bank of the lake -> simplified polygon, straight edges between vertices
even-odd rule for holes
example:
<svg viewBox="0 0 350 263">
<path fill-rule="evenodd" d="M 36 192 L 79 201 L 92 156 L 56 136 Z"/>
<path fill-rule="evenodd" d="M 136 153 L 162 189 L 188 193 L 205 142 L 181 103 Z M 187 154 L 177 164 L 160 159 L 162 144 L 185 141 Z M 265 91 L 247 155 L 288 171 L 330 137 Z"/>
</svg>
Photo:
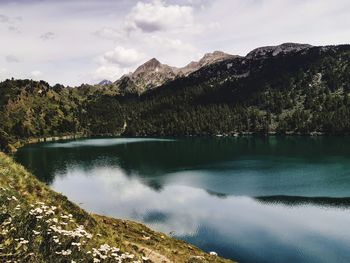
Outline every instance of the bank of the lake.
<svg viewBox="0 0 350 263">
<path fill-rule="evenodd" d="M 3 153 L 0 153 L 0 205 L 1 209 L 0 220 L 1 227 L 0 240 L 0 261 L 24 262 L 114 262 L 118 260 L 125 262 L 232 262 L 205 253 L 193 246 L 170 237 L 165 234 L 153 231 L 141 224 L 126 220 L 120 220 L 88 213 L 62 195 L 53 191 Z"/>
</svg>

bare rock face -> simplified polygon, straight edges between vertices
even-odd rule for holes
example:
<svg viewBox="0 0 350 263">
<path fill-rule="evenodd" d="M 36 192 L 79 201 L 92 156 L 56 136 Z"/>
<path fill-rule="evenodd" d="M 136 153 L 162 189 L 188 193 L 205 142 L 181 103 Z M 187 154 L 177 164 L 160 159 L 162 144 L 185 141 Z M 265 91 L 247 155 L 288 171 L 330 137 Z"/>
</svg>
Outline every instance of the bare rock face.
<svg viewBox="0 0 350 263">
<path fill-rule="evenodd" d="M 132 73 L 125 75 L 115 83 L 119 88 L 121 93 L 135 93 L 140 94 L 148 90 L 152 89 L 161 85 L 167 82 L 176 78 L 176 74 L 174 68 L 164 64 L 161 64 L 157 59 L 153 58 L 140 66 Z"/>
<path fill-rule="evenodd" d="M 134 82 L 137 87 L 139 87 L 141 92 L 161 85 L 170 80 L 175 79 L 176 75 L 173 68 L 165 64 L 161 64 L 157 59 L 154 58 L 137 68 L 135 72 L 131 74 L 131 78 Z"/>
<path fill-rule="evenodd" d="M 112 84 L 113 83 L 109 80 L 104 80 L 100 81 L 97 85 L 102 86 L 107 86 Z"/>
<path fill-rule="evenodd" d="M 292 52 L 297 52 L 302 50 L 311 48 L 313 46 L 306 44 L 289 43 L 285 43 L 277 46 L 270 46 L 262 47 L 255 49 L 247 54 L 246 58 L 249 59 L 260 59 L 265 58 L 269 56 L 276 56 L 280 54 L 286 54 Z"/>
<path fill-rule="evenodd" d="M 160 63 L 157 59 L 153 58 L 140 66 L 132 73 L 123 76 L 118 80 L 114 83 L 118 88 L 121 94 L 130 93 L 135 93 L 140 94 L 148 90 L 153 89 L 179 77 L 186 76 L 199 69 L 205 66 L 227 59 L 234 57 L 234 56 L 218 51 L 214 51 L 216 52 L 206 54 L 200 61 L 196 62 L 192 62 L 183 68 L 179 68 L 171 67 L 165 64 Z"/>
<path fill-rule="evenodd" d="M 236 57 L 238 56 L 236 56 L 225 53 L 221 51 L 215 51 L 212 53 L 208 53 L 204 55 L 204 57 L 197 62 L 192 62 L 182 68 L 178 68 L 178 72 L 184 73 L 182 74 L 186 76 L 188 75 L 195 71 L 196 71 L 205 66 L 218 62 Z"/>
</svg>

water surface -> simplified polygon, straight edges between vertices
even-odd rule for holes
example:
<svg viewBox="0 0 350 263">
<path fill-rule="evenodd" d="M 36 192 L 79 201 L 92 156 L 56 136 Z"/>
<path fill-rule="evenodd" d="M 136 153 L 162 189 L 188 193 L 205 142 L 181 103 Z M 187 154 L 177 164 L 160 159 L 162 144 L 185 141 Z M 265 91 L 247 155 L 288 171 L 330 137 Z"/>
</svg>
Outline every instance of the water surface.
<svg viewBox="0 0 350 263">
<path fill-rule="evenodd" d="M 89 211 L 110 216 L 132 219 L 146 224 L 154 229 L 167 233 L 192 243 L 206 251 L 215 251 L 222 256 L 244 262 L 350 262 L 350 138 L 339 138 L 273 137 L 267 138 L 251 137 L 199 139 L 112 138 L 106 139 L 90 139 L 30 145 L 20 149 L 16 155 L 16 159 L 35 174 L 40 180 L 49 184 L 55 190 L 64 194 Z"/>
</svg>

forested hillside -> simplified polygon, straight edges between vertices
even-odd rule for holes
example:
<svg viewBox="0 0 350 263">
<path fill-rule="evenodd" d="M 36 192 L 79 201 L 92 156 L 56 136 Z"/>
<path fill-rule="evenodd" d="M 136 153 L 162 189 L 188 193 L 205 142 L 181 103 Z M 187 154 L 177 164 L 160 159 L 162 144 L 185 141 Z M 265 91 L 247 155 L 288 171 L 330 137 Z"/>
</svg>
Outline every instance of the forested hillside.
<svg viewBox="0 0 350 263">
<path fill-rule="evenodd" d="M 350 46 L 339 46 L 324 48 L 313 48 L 295 53 L 266 56 L 254 59 L 238 58 L 204 68 L 184 79 L 179 79 L 148 94 L 127 101 L 128 133 L 140 135 L 205 135 L 228 134 L 245 132 L 262 133 L 294 133 L 309 134 L 313 132 L 333 133 L 346 133 L 350 131 L 350 106 L 349 102 L 350 82 Z"/>
<path fill-rule="evenodd" d="M 231 135 L 246 133 L 310 134 L 314 133 L 337 134 L 346 134 L 350 132 L 350 45 L 342 46 L 316 47 L 306 46 L 289 50 L 286 46 L 272 47 L 253 51 L 245 57 L 234 57 L 204 67 L 186 77 L 181 77 L 142 94 L 123 94 L 111 86 L 93 86 L 85 85 L 75 88 L 64 87 L 60 85 L 50 86 L 45 82 L 37 82 L 29 80 L 6 80 L 0 84 L 0 148 L 8 152 L 13 144 L 33 138 L 73 134 L 102 135 L 161 136 L 220 135 Z"/>
</svg>

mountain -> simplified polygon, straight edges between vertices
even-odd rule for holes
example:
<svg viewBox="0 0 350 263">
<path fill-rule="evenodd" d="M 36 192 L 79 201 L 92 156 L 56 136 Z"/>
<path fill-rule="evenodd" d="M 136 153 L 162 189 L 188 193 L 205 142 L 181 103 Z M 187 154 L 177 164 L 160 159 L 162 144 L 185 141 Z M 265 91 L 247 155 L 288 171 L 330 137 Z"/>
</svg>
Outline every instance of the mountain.
<svg viewBox="0 0 350 263">
<path fill-rule="evenodd" d="M 259 48 L 250 52 L 244 57 L 227 55 L 215 52 L 196 63 L 191 63 L 184 68 L 192 68 L 187 71 L 161 64 L 158 60 L 153 59 L 142 65 L 134 72 L 126 76 L 109 86 L 95 86 L 83 85 L 76 88 L 72 88 L 56 85 L 52 87 L 44 81 L 20 80 L 6 80 L 0 84 L 0 149 L 10 151 L 26 142 L 48 137 L 58 137 L 68 135 L 180 136 L 204 136 L 250 134 L 350 134 L 350 45 L 326 46 L 313 46 L 302 44 L 287 43 L 282 45 Z"/>
<path fill-rule="evenodd" d="M 197 62 L 192 62 L 182 68 L 178 68 L 177 71 L 179 75 L 183 75 L 182 74 L 186 76 L 196 71 L 205 66 L 225 60 L 234 58 L 239 56 L 230 55 L 221 51 L 215 51 L 212 53 L 208 53 L 204 55 L 204 57 Z"/>
<path fill-rule="evenodd" d="M 269 46 L 257 48 L 248 53 L 246 57 L 248 59 L 265 59 L 269 56 L 276 56 L 280 54 L 287 54 L 293 52 L 297 52 L 302 50 L 306 50 L 312 48 L 312 46 L 308 44 L 289 43 L 285 43 L 277 46 Z"/>
<path fill-rule="evenodd" d="M 169 66 L 165 64 L 161 64 L 157 59 L 153 58 L 140 66 L 132 73 L 123 76 L 118 80 L 114 83 L 118 88 L 120 93 L 123 94 L 131 93 L 140 94 L 148 90 L 152 89 L 161 85 L 167 82 L 176 78 L 175 68 Z"/>
<path fill-rule="evenodd" d="M 134 72 L 123 76 L 113 84 L 119 94 L 141 94 L 149 90 L 159 87 L 168 82 L 181 77 L 185 77 L 203 68 L 222 61 L 231 60 L 243 57 L 228 54 L 221 51 L 213 51 L 215 52 L 205 54 L 199 61 L 193 61 L 181 68 L 173 67 L 160 63 L 157 59 L 153 58 L 137 68 Z M 292 52 L 297 52 L 303 50 L 307 50 L 313 46 L 306 44 L 286 43 L 276 46 L 270 46 L 257 48 L 247 54 L 248 55 L 244 58 L 249 60 L 254 59 L 265 59 L 269 56 L 276 56 L 280 54 L 286 54 Z M 102 83 L 105 85 L 109 85 L 112 83 Z"/>
<path fill-rule="evenodd" d="M 103 86 L 107 86 L 112 84 L 114 82 L 107 80 L 103 80 L 101 81 L 96 85 Z"/>
<path fill-rule="evenodd" d="M 220 51 L 215 51 L 215 52 L 206 54 L 204 57 L 197 62 L 192 62 L 184 67 L 180 68 L 172 67 L 165 64 L 160 63 L 157 59 L 153 58 L 140 66 L 132 73 L 123 76 L 113 84 L 115 85 L 120 94 L 141 94 L 146 91 L 156 88 L 164 84 L 177 78 L 187 76 L 193 72 L 198 70 L 203 67 L 223 60 L 236 57 Z"/>
<path fill-rule="evenodd" d="M 212 136 L 217 134 L 224 135 L 251 134 L 346 134 L 350 134 L 350 45 L 328 46 L 317 47 L 301 44 L 284 44 L 278 46 L 256 49 L 245 57 L 236 57 L 205 66 L 183 78 L 179 78 L 128 103 L 130 113 L 128 126 L 124 134 L 162 136 L 180 135 L 185 136 L 193 135 Z"/>
</svg>

